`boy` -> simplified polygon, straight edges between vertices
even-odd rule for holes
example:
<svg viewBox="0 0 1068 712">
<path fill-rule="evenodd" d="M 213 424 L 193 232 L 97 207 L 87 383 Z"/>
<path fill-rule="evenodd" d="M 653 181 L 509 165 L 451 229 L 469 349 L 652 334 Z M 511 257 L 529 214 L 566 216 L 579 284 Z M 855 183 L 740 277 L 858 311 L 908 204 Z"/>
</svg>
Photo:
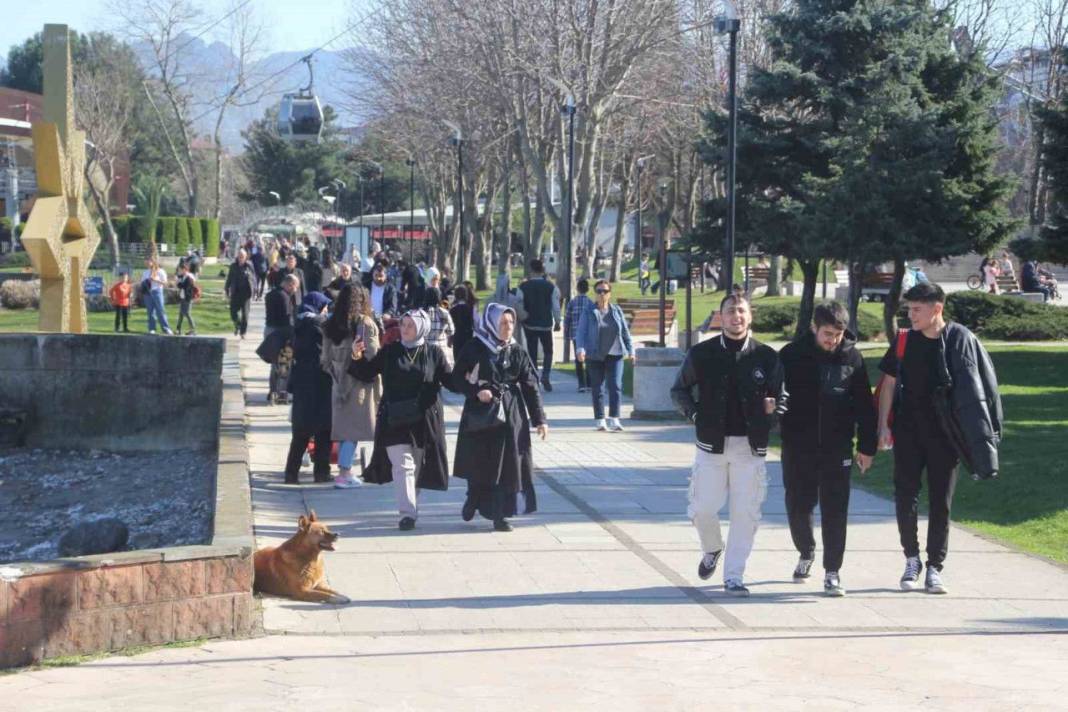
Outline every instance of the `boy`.
<svg viewBox="0 0 1068 712">
<path fill-rule="evenodd" d="M 115 326 L 114 328 L 116 333 L 120 331 L 120 320 L 122 327 L 122 333 L 129 333 L 128 324 L 128 318 L 132 286 L 129 280 L 129 272 L 121 272 L 119 279 L 111 288 L 109 292 L 110 301 L 114 308 L 115 312 Z"/>
<path fill-rule="evenodd" d="M 183 263 L 177 267 L 177 286 L 179 294 L 179 303 L 180 309 L 176 332 L 181 336 L 184 319 L 189 321 L 189 329 L 186 335 L 196 335 L 195 323 L 191 314 L 191 307 L 197 293 L 196 279 L 190 271 L 188 265 Z"/>
</svg>

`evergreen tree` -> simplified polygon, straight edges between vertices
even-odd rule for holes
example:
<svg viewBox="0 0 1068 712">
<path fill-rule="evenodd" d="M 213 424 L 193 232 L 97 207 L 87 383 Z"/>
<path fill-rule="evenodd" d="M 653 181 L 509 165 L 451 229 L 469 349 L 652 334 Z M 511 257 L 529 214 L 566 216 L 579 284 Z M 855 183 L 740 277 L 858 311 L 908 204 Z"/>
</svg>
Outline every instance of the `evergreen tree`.
<svg viewBox="0 0 1068 712">
<path fill-rule="evenodd" d="M 1047 173 L 1050 200 L 1046 223 L 1043 227 L 1040 241 L 1032 251 L 1041 259 L 1048 260 L 1061 264 L 1068 264 L 1068 94 L 1055 107 L 1039 109 L 1039 116 L 1044 128 L 1047 139 L 1043 157 L 1043 165 Z"/>
<path fill-rule="evenodd" d="M 892 334 L 906 259 L 936 260 L 975 249 L 988 249 L 1006 236 L 1012 225 L 1004 205 L 1009 185 L 994 172 L 995 118 L 991 110 L 996 86 L 975 54 L 960 58 L 951 48 L 949 20 L 923 0 L 890 3 L 861 0 L 799 0 L 791 10 L 770 18 L 772 65 L 753 71 L 739 111 L 738 178 L 739 244 L 755 243 L 766 251 L 791 257 L 802 270 L 804 286 L 797 336 L 809 328 L 821 257 L 846 260 L 858 270 L 892 259 L 896 277 L 886 307 L 887 334 Z M 727 118 L 719 111 L 709 116 L 709 135 L 702 150 L 707 160 L 721 165 Z M 720 241 L 719 231 L 708 235 L 707 222 L 705 242 L 712 245 Z M 855 314 L 858 288 L 851 305 Z"/>
</svg>

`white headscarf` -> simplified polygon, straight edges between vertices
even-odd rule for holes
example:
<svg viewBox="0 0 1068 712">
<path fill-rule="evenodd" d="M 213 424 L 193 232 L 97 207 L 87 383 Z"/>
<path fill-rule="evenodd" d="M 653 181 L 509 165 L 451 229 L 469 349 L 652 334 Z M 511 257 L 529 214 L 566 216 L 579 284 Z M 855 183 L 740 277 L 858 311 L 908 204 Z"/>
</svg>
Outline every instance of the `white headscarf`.
<svg viewBox="0 0 1068 712">
<path fill-rule="evenodd" d="M 417 334 L 417 338 L 413 341 L 409 342 L 402 339 L 402 344 L 407 348 L 416 348 L 424 344 L 431 327 L 431 322 L 429 314 L 421 309 L 407 311 L 402 318 L 411 318 L 416 326 Z"/>
<path fill-rule="evenodd" d="M 498 326 L 500 321 L 504 314 L 509 313 L 516 319 L 516 313 L 514 309 L 498 303 L 494 302 L 486 306 L 478 323 L 475 328 L 475 335 L 493 354 L 497 354 L 505 346 L 515 342 L 511 339 L 506 343 L 500 338 Z"/>
</svg>

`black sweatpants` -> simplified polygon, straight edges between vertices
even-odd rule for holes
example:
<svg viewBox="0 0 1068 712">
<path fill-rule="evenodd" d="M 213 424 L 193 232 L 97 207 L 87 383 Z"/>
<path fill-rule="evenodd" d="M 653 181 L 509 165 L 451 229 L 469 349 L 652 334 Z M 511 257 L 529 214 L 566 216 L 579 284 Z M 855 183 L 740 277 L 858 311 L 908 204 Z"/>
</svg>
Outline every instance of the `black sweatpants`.
<svg viewBox="0 0 1068 712">
<path fill-rule="evenodd" d="M 329 427 L 321 431 L 313 432 L 293 427 L 291 442 L 287 458 L 285 470 L 286 476 L 298 476 L 302 460 L 310 441 L 314 438 L 315 444 L 315 450 L 313 458 L 314 474 L 318 476 L 329 476 L 331 470 L 330 463 L 332 445 L 331 440 L 331 431 Z"/>
<path fill-rule="evenodd" d="M 121 327 L 123 332 L 128 332 L 128 321 L 129 307 L 115 307 L 115 330 L 117 333 L 120 329 L 120 320 L 121 322 Z"/>
<path fill-rule="evenodd" d="M 941 570 L 948 548 L 950 513 L 957 477 L 958 455 L 938 426 L 934 424 L 899 427 L 895 423 L 893 448 L 895 504 L 900 540 L 906 557 L 919 556 L 917 510 L 924 469 L 927 474 L 929 515 L 926 550 L 929 565 Z"/>
<path fill-rule="evenodd" d="M 549 330 L 533 330 L 524 328 L 528 351 L 536 373 L 538 366 L 538 347 L 540 342 L 544 358 L 541 380 L 549 382 L 553 358 L 553 332 Z"/>
<path fill-rule="evenodd" d="M 575 363 L 576 376 L 579 388 L 590 388 L 590 378 L 584 361 L 579 361 L 576 356 Z M 577 355 L 577 347 L 576 342 L 572 341 L 572 345 L 574 346 L 574 351 Z"/>
<path fill-rule="evenodd" d="M 813 559 L 816 547 L 813 531 L 813 512 L 817 502 L 820 507 L 823 550 L 823 566 L 826 571 L 839 571 L 843 562 L 846 540 L 852 459 L 849 453 L 821 452 L 783 445 L 782 452 L 783 482 L 785 491 L 785 502 L 792 539 L 797 550 L 804 558 Z"/>
<path fill-rule="evenodd" d="M 230 315 L 235 328 L 243 336 L 247 332 L 249 309 L 251 297 L 243 300 L 237 300 L 231 299 L 230 304 Z"/>
</svg>

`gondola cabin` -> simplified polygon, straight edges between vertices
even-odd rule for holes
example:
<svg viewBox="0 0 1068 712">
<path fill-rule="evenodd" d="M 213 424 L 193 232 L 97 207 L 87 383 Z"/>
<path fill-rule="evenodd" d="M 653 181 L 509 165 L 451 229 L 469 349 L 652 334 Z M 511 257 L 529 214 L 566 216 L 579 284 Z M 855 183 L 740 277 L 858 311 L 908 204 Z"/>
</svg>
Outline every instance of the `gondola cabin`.
<svg viewBox="0 0 1068 712">
<path fill-rule="evenodd" d="M 278 113 L 277 129 L 280 137 L 287 141 L 294 142 L 319 142 L 323 124 L 323 112 L 318 99 L 314 94 L 294 93 L 288 93 L 283 96 Z"/>
</svg>

